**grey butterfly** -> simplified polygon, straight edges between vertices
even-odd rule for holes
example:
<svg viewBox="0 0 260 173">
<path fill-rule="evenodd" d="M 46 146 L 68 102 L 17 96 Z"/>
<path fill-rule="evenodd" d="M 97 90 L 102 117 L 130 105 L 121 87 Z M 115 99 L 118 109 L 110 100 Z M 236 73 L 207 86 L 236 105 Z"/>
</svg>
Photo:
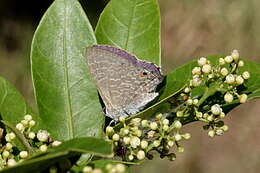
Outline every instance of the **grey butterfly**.
<svg viewBox="0 0 260 173">
<path fill-rule="evenodd" d="M 89 70 L 94 81 L 98 89 L 100 95 L 105 105 L 106 116 L 118 121 L 119 117 L 127 117 L 137 113 L 144 109 L 147 104 L 155 99 L 159 94 L 156 90 L 157 86 L 162 82 L 163 76 L 160 71 L 159 67 L 151 63 L 137 59 L 138 58 L 121 49 L 110 46 L 102 45 L 96 45 L 87 48 L 86 53 L 86 57 Z"/>
</svg>

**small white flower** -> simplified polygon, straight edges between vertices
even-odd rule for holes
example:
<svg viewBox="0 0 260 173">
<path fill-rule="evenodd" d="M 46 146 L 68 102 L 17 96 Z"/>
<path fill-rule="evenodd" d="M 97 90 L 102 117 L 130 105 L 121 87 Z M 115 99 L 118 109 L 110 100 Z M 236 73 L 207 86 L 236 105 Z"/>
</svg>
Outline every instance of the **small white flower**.
<svg viewBox="0 0 260 173">
<path fill-rule="evenodd" d="M 156 147 L 160 146 L 160 141 L 158 140 L 154 140 L 153 143 L 154 147 Z"/>
<path fill-rule="evenodd" d="M 186 101 L 187 105 L 192 105 L 193 104 L 193 100 L 191 99 L 189 99 Z"/>
<path fill-rule="evenodd" d="M 142 120 L 141 123 L 142 127 L 147 127 L 149 125 L 148 120 Z"/>
<path fill-rule="evenodd" d="M 117 164 L 115 165 L 117 172 L 118 173 L 125 173 L 126 169 L 124 164 Z"/>
<path fill-rule="evenodd" d="M 130 144 L 131 139 L 129 138 L 131 137 L 125 137 L 124 136 L 123 141 L 126 145 Z"/>
<path fill-rule="evenodd" d="M 225 60 L 223 58 L 219 58 L 219 63 L 220 65 L 224 65 L 225 64 Z"/>
<path fill-rule="evenodd" d="M 224 118 L 225 117 L 225 113 L 223 112 L 221 112 L 221 115 L 220 113 L 219 118 Z"/>
<path fill-rule="evenodd" d="M 201 67 L 202 66 L 206 64 L 207 63 L 207 59 L 205 57 L 201 57 L 200 59 L 199 57 L 198 63 Z"/>
<path fill-rule="evenodd" d="M 48 148 L 46 144 L 44 144 L 39 147 L 39 148 L 41 152 L 46 152 Z"/>
<path fill-rule="evenodd" d="M 168 144 L 169 147 L 172 147 L 174 145 L 174 141 L 170 140 L 169 140 L 167 144 Z"/>
<path fill-rule="evenodd" d="M 239 58 L 239 54 L 238 50 L 233 50 L 231 54 L 231 55 L 236 62 Z"/>
<path fill-rule="evenodd" d="M 210 79 L 214 78 L 215 75 L 213 74 L 209 74 L 208 77 L 208 79 Z"/>
<path fill-rule="evenodd" d="M 223 125 L 221 128 L 222 130 L 226 132 L 227 130 L 228 132 L 229 127 L 227 125 Z"/>
<path fill-rule="evenodd" d="M 194 78 L 192 80 L 192 86 L 196 87 L 200 85 L 202 82 L 202 80 L 198 77 Z"/>
<path fill-rule="evenodd" d="M 239 75 L 240 76 L 236 76 L 236 82 L 239 86 L 240 85 L 244 83 L 244 78 L 243 77 Z"/>
<path fill-rule="evenodd" d="M 6 143 L 5 148 L 7 150 L 11 150 L 13 146 L 12 145 L 11 143 Z"/>
<path fill-rule="evenodd" d="M 63 143 L 61 142 L 56 140 L 54 141 L 53 141 L 51 145 L 54 147 L 56 147 L 60 145 L 61 144 Z"/>
<path fill-rule="evenodd" d="M 16 126 L 16 130 L 17 129 L 22 132 L 26 129 L 25 128 L 22 123 L 18 123 Z"/>
<path fill-rule="evenodd" d="M 168 131 L 169 130 L 169 126 L 167 125 L 163 125 L 163 129 L 164 131 Z"/>
<path fill-rule="evenodd" d="M 229 103 L 233 101 L 233 95 L 229 93 L 226 93 L 224 96 L 224 98 L 225 102 Z"/>
<path fill-rule="evenodd" d="M 180 152 L 184 152 L 184 147 L 179 146 L 178 148 L 177 146 L 177 151 Z"/>
<path fill-rule="evenodd" d="M 208 136 L 213 137 L 215 136 L 215 131 L 214 130 L 210 130 L 208 133 Z"/>
<path fill-rule="evenodd" d="M 137 159 L 139 160 L 143 160 L 145 157 L 145 152 L 143 150 L 139 150 L 137 153 Z"/>
<path fill-rule="evenodd" d="M 192 74 L 195 75 L 200 75 L 201 73 L 201 68 L 199 67 L 194 67 L 192 70 Z"/>
<path fill-rule="evenodd" d="M 144 140 L 142 141 L 141 142 L 141 148 L 144 149 L 148 147 L 148 142 Z"/>
<path fill-rule="evenodd" d="M 158 127 L 157 123 L 156 122 L 152 122 L 150 125 L 150 127 L 152 130 L 156 130 Z"/>
<path fill-rule="evenodd" d="M 203 64 L 202 71 L 202 72 L 206 73 L 210 73 L 211 71 L 211 65 L 209 64 L 205 64 L 204 66 Z"/>
<path fill-rule="evenodd" d="M 89 166 L 85 166 L 82 171 L 84 173 L 91 173 L 93 169 L 91 169 L 93 168 Z"/>
<path fill-rule="evenodd" d="M 230 74 L 226 76 L 226 82 L 229 84 L 233 84 L 235 82 L 235 78 L 234 75 Z"/>
<path fill-rule="evenodd" d="M 142 133 L 142 131 L 141 130 L 137 130 L 134 132 L 137 137 L 141 137 Z"/>
<path fill-rule="evenodd" d="M 181 111 L 177 111 L 176 115 L 178 116 L 176 117 L 182 117 L 183 116 L 183 112 Z"/>
<path fill-rule="evenodd" d="M 28 136 L 30 139 L 34 139 L 36 135 L 35 134 L 34 132 L 30 132 L 28 135 Z"/>
<path fill-rule="evenodd" d="M 223 135 L 224 131 L 221 129 L 217 129 L 216 131 L 216 135 L 220 136 Z"/>
<path fill-rule="evenodd" d="M 135 126 L 139 126 L 141 122 L 141 118 L 135 118 L 131 120 L 131 124 L 132 122 Z"/>
<path fill-rule="evenodd" d="M 226 76 L 229 72 L 228 72 L 227 68 L 223 67 L 220 71 L 220 72 L 222 76 Z"/>
<path fill-rule="evenodd" d="M 180 121 L 176 120 L 175 122 L 174 120 L 173 126 L 174 128 L 179 129 L 182 127 L 182 123 Z"/>
<path fill-rule="evenodd" d="M 130 145 L 134 148 L 138 148 L 136 147 L 139 146 L 141 142 L 140 140 L 141 139 L 135 136 L 133 137 L 131 137 Z"/>
<path fill-rule="evenodd" d="M 222 109 L 219 104 L 216 104 L 211 107 L 211 112 L 215 115 L 220 115 L 220 114 L 222 111 Z"/>
<path fill-rule="evenodd" d="M 231 63 L 233 61 L 233 57 L 231 56 L 226 56 L 224 59 L 226 63 Z"/>
<path fill-rule="evenodd" d="M 239 99 L 240 103 L 245 103 L 247 101 L 247 97 L 249 97 L 245 94 L 243 94 L 239 96 Z"/>
<path fill-rule="evenodd" d="M 247 71 L 246 71 L 242 73 L 242 77 L 246 80 L 250 78 L 250 73 Z"/>
<path fill-rule="evenodd" d="M 149 139 L 150 138 L 154 137 L 154 135 L 156 132 L 152 130 L 147 133 Z"/>
<path fill-rule="evenodd" d="M 29 122 L 30 121 L 24 120 L 21 121 L 21 122 L 24 126 L 28 126 Z"/>
<path fill-rule="evenodd" d="M 100 168 L 96 168 L 90 173 L 103 173 L 103 172 Z"/>
<path fill-rule="evenodd" d="M 161 119 L 162 118 L 162 114 L 160 113 L 157 115 L 156 116 L 157 119 Z"/>
<path fill-rule="evenodd" d="M 119 131 L 121 132 L 122 130 L 122 134 L 125 135 L 129 134 L 129 129 L 127 128 L 123 128 Z"/>
<path fill-rule="evenodd" d="M 182 136 L 178 133 L 174 135 L 174 137 L 176 141 L 180 141 L 182 138 Z"/>
<path fill-rule="evenodd" d="M 26 151 L 21 151 L 19 154 L 19 156 L 23 159 L 28 157 L 28 152 Z"/>
<path fill-rule="evenodd" d="M 107 126 L 106 129 L 106 134 L 109 135 L 113 134 L 114 132 L 114 131 L 113 127 L 109 126 Z"/>
<path fill-rule="evenodd" d="M 4 150 L 2 154 L 3 158 L 8 158 L 10 154 L 10 153 L 11 152 Z"/>
<path fill-rule="evenodd" d="M 201 112 L 196 112 L 196 117 L 198 118 L 202 118 L 203 117 L 203 113 Z"/>
<path fill-rule="evenodd" d="M 12 166 L 16 165 L 16 161 L 13 159 L 8 159 L 7 164 L 7 165 L 11 167 Z"/>
<path fill-rule="evenodd" d="M 243 67 L 244 65 L 244 61 L 240 60 L 238 63 L 239 68 L 240 67 Z"/>
<path fill-rule="evenodd" d="M 194 99 L 193 102 L 194 105 L 198 104 L 199 100 L 198 99 Z"/>
<path fill-rule="evenodd" d="M 30 121 L 31 119 L 32 121 L 32 116 L 28 114 L 24 116 L 24 120 Z"/>
<path fill-rule="evenodd" d="M 46 142 L 48 139 L 49 135 L 47 131 L 45 130 L 39 130 L 37 134 L 37 139 L 42 142 Z"/>
<path fill-rule="evenodd" d="M 119 141 L 120 137 L 118 134 L 114 134 L 112 137 L 112 140 L 115 141 Z"/>
<path fill-rule="evenodd" d="M 168 119 L 164 119 L 162 122 L 163 125 L 169 125 L 169 120 Z"/>
<path fill-rule="evenodd" d="M 186 133 L 182 135 L 183 138 L 187 140 L 191 138 L 191 134 L 190 133 Z"/>
<path fill-rule="evenodd" d="M 185 93 L 188 93 L 192 90 L 188 87 L 186 87 L 184 90 Z"/>
<path fill-rule="evenodd" d="M 35 126 L 36 122 L 34 120 L 30 120 L 29 123 L 30 128 L 31 127 Z"/>
<path fill-rule="evenodd" d="M 134 156 L 133 155 L 129 155 L 128 158 L 130 161 L 134 159 Z"/>
<path fill-rule="evenodd" d="M 211 115 L 207 116 L 207 118 L 208 121 L 213 121 L 214 119 L 215 118 Z"/>
</svg>

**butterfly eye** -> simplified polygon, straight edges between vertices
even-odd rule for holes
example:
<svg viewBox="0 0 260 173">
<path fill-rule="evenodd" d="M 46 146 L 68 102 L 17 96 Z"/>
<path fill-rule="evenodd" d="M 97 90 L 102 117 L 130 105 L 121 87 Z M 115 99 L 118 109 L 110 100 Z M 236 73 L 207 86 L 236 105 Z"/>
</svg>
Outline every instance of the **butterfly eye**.
<svg viewBox="0 0 260 173">
<path fill-rule="evenodd" d="M 148 75 L 148 73 L 146 72 L 142 72 L 143 77 L 144 76 Z"/>
</svg>

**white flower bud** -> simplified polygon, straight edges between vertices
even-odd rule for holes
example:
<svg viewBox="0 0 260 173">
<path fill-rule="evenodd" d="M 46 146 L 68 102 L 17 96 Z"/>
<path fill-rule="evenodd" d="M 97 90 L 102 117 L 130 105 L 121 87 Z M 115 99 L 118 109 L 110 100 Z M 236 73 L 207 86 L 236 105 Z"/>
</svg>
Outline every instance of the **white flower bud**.
<svg viewBox="0 0 260 173">
<path fill-rule="evenodd" d="M 215 118 L 211 115 L 207 116 L 207 118 L 208 121 L 213 121 L 214 119 Z"/>
<path fill-rule="evenodd" d="M 149 123 L 148 124 L 148 120 L 142 120 L 141 123 L 142 127 L 148 127 Z"/>
<path fill-rule="evenodd" d="M 220 72 L 222 76 L 226 76 L 229 72 L 228 72 L 227 68 L 223 67 L 220 71 Z"/>
<path fill-rule="evenodd" d="M 85 166 L 82 171 L 84 173 L 91 173 L 93 169 L 91 169 L 93 168 L 89 166 Z"/>
<path fill-rule="evenodd" d="M 125 135 L 129 134 L 129 129 L 125 128 L 123 128 L 119 131 L 122 131 L 122 134 Z"/>
<path fill-rule="evenodd" d="M 154 140 L 153 143 L 154 147 L 156 147 L 160 146 L 160 141 L 158 140 Z"/>
<path fill-rule="evenodd" d="M 30 132 L 28 135 L 28 136 L 30 139 L 34 139 L 36 135 L 35 134 L 34 132 Z"/>
<path fill-rule="evenodd" d="M 148 142 L 144 140 L 142 141 L 141 142 L 141 148 L 143 149 L 147 148 L 148 144 Z"/>
<path fill-rule="evenodd" d="M 221 128 L 224 132 L 228 131 L 229 127 L 227 125 L 223 125 Z"/>
<path fill-rule="evenodd" d="M 3 158 L 5 159 L 9 157 L 10 153 L 9 151 L 4 150 L 2 154 Z"/>
<path fill-rule="evenodd" d="M 224 98 L 225 102 L 230 103 L 233 101 L 233 95 L 229 93 L 226 93 L 224 96 Z"/>
<path fill-rule="evenodd" d="M 225 60 L 223 58 L 219 58 L 219 63 L 220 65 L 224 65 L 225 64 Z"/>
<path fill-rule="evenodd" d="M 24 116 L 24 120 L 30 121 L 31 119 L 32 121 L 32 116 L 28 114 Z"/>
<path fill-rule="evenodd" d="M 112 137 L 112 140 L 115 141 L 119 141 L 120 137 L 118 134 L 114 134 Z"/>
<path fill-rule="evenodd" d="M 100 168 L 96 168 L 90 173 L 103 173 L 103 172 Z"/>
<path fill-rule="evenodd" d="M 28 157 L 28 152 L 26 151 L 21 151 L 19 154 L 19 156 L 23 159 Z"/>
<path fill-rule="evenodd" d="M 202 82 L 202 80 L 198 77 L 194 78 L 192 80 L 192 86 L 196 87 L 200 85 Z"/>
<path fill-rule="evenodd" d="M 201 67 L 202 66 L 206 64 L 207 63 L 207 59 L 205 57 L 201 57 L 200 59 L 199 57 L 198 63 Z"/>
<path fill-rule="evenodd" d="M 249 97 L 245 94 L 243 94 L 239 96 L 239 99 L 240 103 L 245 103 L 247 101 L 247 97 Z"/>
<path fill-rule="evenodd" d="M 6 143 L 5 148 L 7 150 L 11 150 L 13 146 L 12 145 L 11 143 Z"/>
<path fill-rule="evenodd" d="M 196 117 L 198 118 L 202 118 L 203 116 L 202 112 L 196 112 Z"/>
<path fill-rule="evenodd" d="M 61 144 L 63 143 L 61 142 L 56 140 L 54 141 L 53 141 L 51 145 L 54 147 L 56 147 L 60 145 Z"/>
<path fill-rule="evenodd" d="M 186 87 L 184 90 L 185 93 L 188 93 L 192 90 L 188 87 Z"/>
<path fill-rule="evenodd" d="M 239 76 L 236 77 L 236 82 L 239 86 L 240 85 L 244 83 L 244 78 L 243 77 L 239 75 Z"/>
<path fill-rule="evenodd" d="M 149 139 L 150 138 L 154 137 L 154 135 L 156 132 L 152 130 L 147 133 Z"/>
<path fill-rule="evenodd" d="M 141 122 L 141 118 L 135 118 L 131 120 L 131 124 L 132 122 L 135 126 L 139 126 Z"/>
<path fill-rule="evenodd" d="M 34 120 L 30 120 L 29 123 L 30 128 L 31 127 L 35 126 L 36 122 Z"/>
<path fill-rule="evenodd" d="M 215 131 L 214 130 L 210 130 L 208 133 L 208 136 L 213 137 L 215 136 Z"/>
<path fill-rule="evenodd" d="M 174 145 L 174 141 L 170 140 L 169 140 L 167 144 L 168 144 L 169 147 L 172 147 Z"/>
<path fill-rule="evenodd" d="M 41 152 L 46 152 L 48 148 L 46 144 L 44 144 L 39 147 L 39 148 Z"/>
<path fill-rule="evenodd" d="M 221 115 L 220 113 L 219 118 L 224 118 L 225 117 L 225 113 L 223 112 L 221 112 Z"/>
<path fill-rule="evenodd" d="M 238 63 L 239 68 L 240 67 L 243 67 L 244 65 L 244 61 L 240 60 Z"/>
<path fill-rule="evenodd" d="M 176 115 L 178 116 L 176 117 L 183 117 L 183 112 L 181 111 L 177 111 Z"/>
<path fill-rule="evenodd" d="M 7 164 L 9 167 L 16 165 L 16 161 L 13 159 L 8 159 Z"/>
<path fill-rule="evenodd" d="M 131 139 L 129 138 L 131 137 L 125 137 L 124 136 L 123 141 L 126 145 L 130 144 Z"/>
<path fill-rule="evenodd" d="M 246 80 L 250 78 L 250 73 L 247 71 L 246 71 L 242 73 L 242 77 Z"/>
<path fill-rule="evenodd" d="M 192 105 L 193 104 L 193 100 L 191 99 L 189 99 L 186 101 L 187 105 Z"/>
<path fill-rule="evenodd" d="M 17 129 L 22 132 L 26 129 L 25 128 L 22 123 L 18 123 L 16 126 L 16 130 Z"/>
<path fill-rule="evenodd" d="M 178 148 L 177 146 L 177 151 L 180 152 L 184 152 L 184 147 L 179 146 Z"/>
<path fill-rule="evenodd" d="M 238 50 L 233 50 L 231 54 L 231 55 L 236 62 L 239 58 L 239 54 Z"/>
<path fill-rule="evenodd" d="M 177 141 L 180 141 L 182 138 L 182 136 L 178 133 L 174 135 L 174 139 Z"/>
<path fill-rule="evenodd" d="M 168 131 L 169 130 L 169 126 L 167 125 L 163 125 L 163 129 L 164 131 Z"/>
<path fill-rule="evenodd" d="M 235 78 L 234 75 L 230 74 L 226 76 L 226 82 L 229 84 L 233 84 L 235 82 Z"/>
<path fill-rule="evenodd" d="M 145 152 L 142 150 L 141 150 L 137 152 L 137 159 L 139 160 L 143 160 L 145 157 Z"/>
<path fill-rule="evenodd" d="M 9 134 L 11 140 L 15 139 L 16 135 L 12 132 L 10 133 Z"/>
<path fill-rule="evenodd" d="M 137 146 L 139 146 L 141 142 L 140 140 L 141 139 L 135 136 L 133 137 L 131 137 L 130 144 L 133 148 L 137 148 Z"/>
<path fill-rule="evenodd" d="M 227 56 L 224 58 L 225 62 L 229 64 L 230 63 L 233 61 L 233 57 L 231 56 Z"/>
<path fill-rule="evenodd" d="M 135 133 L 137 137 L 141 137 L 142 133 L 142 131 L 141 130 L 137 130 L 133 133 Z"/>
<path fill-rule="evenodd" d="M 169 120 L 168 119 L 164 119 L 162 122 L 163 125 L 168 125 L 169 124 Z"/>
<path fill-rule="evenodd" d="M 183 138 L 187 140 L 191 138 L 191 134 L 190 133 L 186 133 L 182 135 Z"/>
<path fill-rule="evenodd" d="M 114 132 L 114 131 L 113 127 L 109 126 L 107 126 L 106 129 L 106 134 L 109 135 L 113 134 Z"/>
<path fill-rule="evenodd" d="M 224 131 L 221 129 L 217 129 L 216 131 L 216 135 L 220 136 L 223 135 Z"/>
<path fill-rule="evenodd" d="M 156 116 L 157 119 L 161 119 L 162 118 L 162 114 L 160 113 L 157 115 Z"/>
<path fill-rule="evenodd" d="M 22 124 L 26 127 L 27 125 L 28 127 L 29 121 L 25 120 L 24 120 L 22 120 L 21 123 Z"/>
<path fill-rule="evenodd" d="M 211 65 L 209 64 L 205 64 L 204 66 L 203 64 L 202 71 L 202 72 L 206 73 L 210 73 L 211 71 Z"/>
<path fill-rule="evenodd" d="M 195 75 L 200 75 L 201 73 L 201 68 L 199 67 L 194 67 L 192 70 L 192 74 Z"/>
<path fill-rule="evenodd" d="M 152 122 L 150 125 L 150 127 L 152 130 L 156 130 L 158 127 L 157 123 L 156 122 Z"/>
<path fill-rule="evenodd" d="M 134 156 L 133 155 L 129 155 L 128 158 L 130 161 L 134 159 Z"/>
<path fill-rule="evenodd" d="M 211 107 L 211 112 L 215 115 L 219 115 L 222 111 L 222 109 L 219 104 L 216 104 Z"/>
<path fill-rule="evenodd" d="M 126 169 L 124 164 L 116 164 L 116 167 L 117 173 L 125 173 Z"/>
<path fill-rule="evenodd" d="M 47 135 L 49 135 L 47 131 L 45 130 L 39 130 L 37 134 L 37 139 L 42 142 L 46 142 L 47 141 L 49 136 Z"/>
<path fill-rule="evenodd" d="M 198 104 L 199 100 L 198 99 L 194 99 L 193 102 L 194 105 Z"/>
<path fill-rule="evenodd" d="M 174 128 L 179 129 L 182 127 L 182 123 L 180 121 L 176 120 L 175 122 L 174 120 L 173 126 Z"/>
</svg>

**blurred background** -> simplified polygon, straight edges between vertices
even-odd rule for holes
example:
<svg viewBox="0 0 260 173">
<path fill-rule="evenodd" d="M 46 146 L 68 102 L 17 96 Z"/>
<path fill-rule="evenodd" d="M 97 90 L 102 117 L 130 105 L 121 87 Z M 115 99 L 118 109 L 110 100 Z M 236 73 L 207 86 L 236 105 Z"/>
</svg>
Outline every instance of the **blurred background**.
<svg viewBox="0 0 260 173">
<path fill-rule="evenodd" d="M 193 59 L 203 56 L 210 55 L 227 55 L 234 49 L 239 49 L 241 56 L 260 63 L 260 0 L 254 0 L 159 0 L 161 10 L 162 28 L 162 64 L 164 72 L 169 71 L 178 66 Z M 192 139 L 183 143 L 186 152 L 177 154 L 177 161 L 171 162 L 166 159 L 162 160 L 158 158 L 151 161 L 147 161 L 140 166 L 135 166 L 132 172 L 139 173 L 156 173 L 160 171 L 162 173 L 227 173 L 260 173 L 260 100 L 253 100 L 234 109 L 226 119 L 226 123 L 231 128 L 224 136 L 211 139 L 207 135 L 206 131 L 202 131 L 202 123 L 195 123 L 187 125 L 183 131 L 192 133 Z M 30 63 L 29 59 L 30 51 L 30 46 L 33 34 L 41 17 L 48 7 L 52 2 L 52 0 L 33 1 L 1 0 L 0 3 L 0 75 L 12 82 L 30 103 L 35 108 L 33 92 L 30 74 Z M 99 15 L 108 0 L 80 0 L 93 26 L 95 26 Z"/>
</svg>

